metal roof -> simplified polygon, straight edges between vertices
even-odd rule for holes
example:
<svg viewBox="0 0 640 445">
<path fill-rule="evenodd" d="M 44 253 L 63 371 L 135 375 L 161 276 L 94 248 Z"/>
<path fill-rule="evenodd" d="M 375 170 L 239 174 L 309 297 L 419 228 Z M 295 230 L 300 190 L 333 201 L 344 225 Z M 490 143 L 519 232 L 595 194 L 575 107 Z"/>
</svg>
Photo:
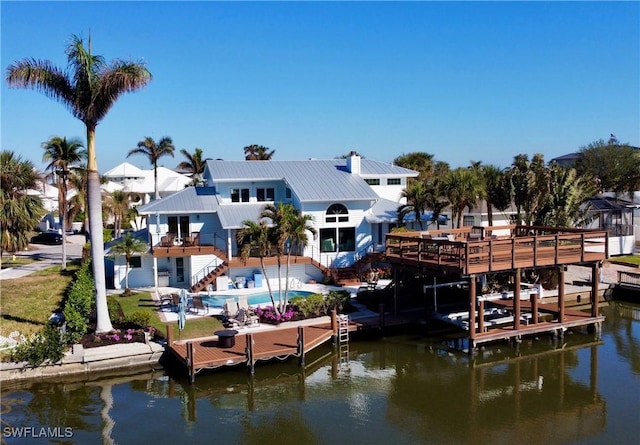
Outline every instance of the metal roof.
<svg viewBox="0 0 640 445">
<path fill-rule="evenodd" d="M 265 204 L 266 203 L 262 202 L 257 204 L 231 204 L 219 206 L 218 214 L 221 224 L 224 229 L 235 229 L 244 227 L 243 221 L 247 220 L 254 221 L 259 221 L 259 215 L 262 211 Z"/>
<path fill-rule="evenodd" d="M 302 202 L 323 201 L 338 201 L 375 200 L 379 197 L 360 175 L 348 173 L 345 159 L 332 159 L 330 160 L 272 161 L 223 161 L 213 160 L 207 161 L 207 169 L 214 183 L 221 182 L 259 181 L 280 180 L 287 184 Z M 369 175 L 416 176 L 418 172 L 389 164 L 361 159 L 361 175 Z"/>
<path fill-rule="evenodd" d="M 163 198 L 159 200 L 155 200 L 138 207 L 138 213 L 142 215 L 151 214 L 158 212 L 165 214 L 194 212 L 205 213 L 212 213 L 218 211 L 219 205 L 218 200 L 213 187 L 187 187 L 187 188 Z"/>
</svg>

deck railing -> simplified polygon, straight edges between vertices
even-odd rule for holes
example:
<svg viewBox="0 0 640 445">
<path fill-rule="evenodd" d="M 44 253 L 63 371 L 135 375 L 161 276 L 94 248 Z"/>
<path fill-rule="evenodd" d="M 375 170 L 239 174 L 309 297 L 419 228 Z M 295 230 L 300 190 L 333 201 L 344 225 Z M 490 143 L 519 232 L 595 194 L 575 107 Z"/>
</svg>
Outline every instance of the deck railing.
<svg viewBox="0 0 640 445">
<path fill-rule="evenodd" d="M 608 257 L 607 231 L 597 230 L 566 229 L 547 227 L 522 226 L 504 226 L 500 227 L 487 227 L 480 233 L 473 227 L 449 230 L 396 233 L 387 235 L 386 248 L 387 258 L 392 261 L 412 264 L 434 269 L 447 270 L 464 274 L 494 272 L 518 268 L 552 266 L 562 264 L 589 262 L 602 260 Z"/>
</svg>

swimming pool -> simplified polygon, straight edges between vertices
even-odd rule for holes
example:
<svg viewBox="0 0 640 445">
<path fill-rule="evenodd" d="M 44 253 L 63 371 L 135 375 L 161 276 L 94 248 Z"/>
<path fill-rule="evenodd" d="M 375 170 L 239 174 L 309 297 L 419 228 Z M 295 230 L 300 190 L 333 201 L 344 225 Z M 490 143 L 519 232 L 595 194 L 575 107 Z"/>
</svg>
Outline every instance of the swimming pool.
<svg viewBox="0 0 640 445">
<path fill-rule="evenodd" d="M 202 296 L 203 301 L 211 307 L 223 307 L 227 299 L 234 299 L 237 303 L 238 299 L 238 295 L 226 295 L 206 296 Z M 249 305 L 255 306 L 267 304 L 271 304 L 269 292 L 259 292 L 261 293 L 247 294 L 247 300 Z M 288 290 L 288 299 L 299 296 L 305 298 L 315 293 L 314 292 L 295 290 Z M 274 291 L 273 296 L 275 301 L 278 302 L 278 291 Z M 281 292 L 284 299 L 284 291 Z"/>
</svg>

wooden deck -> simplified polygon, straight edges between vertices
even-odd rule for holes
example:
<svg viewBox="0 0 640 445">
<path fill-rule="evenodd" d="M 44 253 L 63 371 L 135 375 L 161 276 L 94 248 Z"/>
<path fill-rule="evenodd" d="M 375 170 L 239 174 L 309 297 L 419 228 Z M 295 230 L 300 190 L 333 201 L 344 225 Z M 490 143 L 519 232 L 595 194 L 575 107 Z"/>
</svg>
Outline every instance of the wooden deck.
<svg viewBox="0 0 640 445">
<path fill-rule="evenodd" d="M 600 230 L 563 229 L 546 227 L 518 226 L 513 225 L 497 227 L 468 227 L 443 231 L 412 232 L 388 234 L 386 244 L 386 258 L 390 262 L 467 276 L 473 274 L 489 273 L 529 268 L 558 266 L 559 265 L 592 263 L 608 258 L 608 232 Z M 491 233 L 502 233 L 495 236 Z"/>
<path fill-rule="evenodd" d="M 303 362 L 305 353 L 319 346 L 331 338 L 334 333 L 330 325 L 325 322 L 321 325 L 303 326 L 287 328 L 278 328 L 255 332 L 239 330 L 235 338 L 235 343 L 232 347 L 226 348 L 221 347 L 219 339 L 215 336 L 188 341 L 172 342 L 168 347 L 171 354 L 187 367 L 192 382 L 197 373 L 204 369 L 211 369 L 220 367 L 244 364 L 253 372 L 255 362 L 276 359 L 284 359 L 288 357 L 296 357 Z"/>
</svg>

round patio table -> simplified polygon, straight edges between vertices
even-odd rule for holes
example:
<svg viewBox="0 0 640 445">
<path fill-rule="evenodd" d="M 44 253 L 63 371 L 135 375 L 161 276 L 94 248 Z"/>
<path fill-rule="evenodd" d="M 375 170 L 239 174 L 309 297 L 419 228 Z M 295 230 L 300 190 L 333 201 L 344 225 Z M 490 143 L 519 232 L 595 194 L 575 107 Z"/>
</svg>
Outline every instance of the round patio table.
<svg viewBox="0 0 640 445">
<path fill-rule="evenodd" d="M 226 329 L 224 330 L 216 331 L 214 334 L 218 336 L 218 347 L 223 348 L 232 348 L 235 344 L 235 337 L 238 333 L 238 330 Z"/>
</svg>

